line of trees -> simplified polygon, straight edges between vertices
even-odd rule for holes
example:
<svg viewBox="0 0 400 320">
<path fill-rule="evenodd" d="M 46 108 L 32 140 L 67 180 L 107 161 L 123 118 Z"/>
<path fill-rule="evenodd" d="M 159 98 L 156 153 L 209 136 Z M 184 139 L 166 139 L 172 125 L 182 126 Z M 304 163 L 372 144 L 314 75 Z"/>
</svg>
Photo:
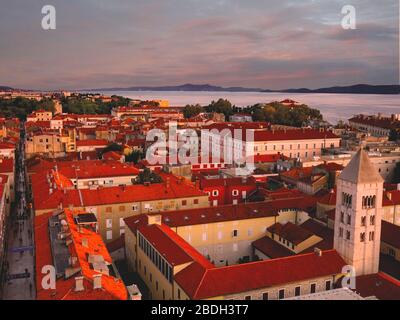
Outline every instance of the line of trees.
<svg viewBox="0 0 400 320">
<path fill-rule="evenodd" d="M 18 118 L 21 120 L 25 120 L 27 116 L 33 112 L 33 111 L 42 109 L 48 111 L 54 112 L 54 102 L 49 99 L 45 99 L 38 101 L 21 97 L 19 97 L 12 99 L 0 99 L 0 116 L 7 118 Z"/>
<path fill-rule="evenodd" d="M 225 115 L 227 121 L 231 115 L 238 113 L 251 114 L 253 121 L 268 122 L 275 124 L 287 125 L 289 126 L 300 127 L 311 120 L 324 120 L 319 110 L 311 108 L 304 104 L 293 108 L 288 107 L 283 105 L 278 102 L 274 102 L 266 104 L 257 104 L 243 108 L 238 107 L 234 105 L 229 101 L 222 98 L 216 101 L 212 101 L 209 105 L 203 107 L 198 104 L 194 105 L 187 105 L 183 110 L 185 118 L 191 118 L 203 112 L 207 112 L 212 113 L 212 112 L 221 113 Z"/>
<path fill-rule="evenodd" d="M 99 99 L 92 101 L 85 98 L 85 96 L 74 96 L 72 97 L 67 97 L 62 99 L 61 102 L 63 106 L 63 112 L 69 113 L 82 114 L 110 114 L 112 108 L 129 104 L 130 99 L 119 96 L 112 96 L 113 101 L 109 102 L 104 102 Z"/>
</svg>

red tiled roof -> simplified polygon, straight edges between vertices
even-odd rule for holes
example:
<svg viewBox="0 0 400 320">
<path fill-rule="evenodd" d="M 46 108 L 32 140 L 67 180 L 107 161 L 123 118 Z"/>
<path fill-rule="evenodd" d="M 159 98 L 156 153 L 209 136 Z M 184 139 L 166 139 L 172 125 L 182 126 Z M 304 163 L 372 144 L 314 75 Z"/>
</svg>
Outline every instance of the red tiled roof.
<svg viewBox="0 0 400 320">
<path fill-rule="evenodd" d="M 322 250 L 328 250 L 333 249 L 334 245 L 334 232 L 326 226 L 325 226 L 318 222 L 312 219 L 308 219 L 307 221 L 300 225 L 303 228 L 323 239 L 323 240 L 317 243 L 313 246 L 303 251 L 304 253 L 307 252 L 311 252 L 314 248 L 318 248 Z"/>
<path fill-rule="evenodd" d="M 156 200 L 196 197 L 207 196 L 187 182 L 178 179 L 172 175 L 168 174 L 162 174 L 165 182 L 167 178 L 170 178 L 170 184 L 162 183 L 152 184 L 148 186 L 140 185 L 131 185 L 123 187 L 112 187 L 93 189 L 83 189 L 79 190 L 73 189 L 53 189 L 52 193 L 48 192 L 50 188 L 47 180 L 46 173 L 32 174 L 32 188 L 35 210 L 56 209 L 62 203 L 65 208 L 71 204 L 77 207 L 122 203 L 127 203 Z"/>
<path fill-rule="evenodd" d="M 210 129 L 208 130 L 216 129 L 220 131 L 227 129 L 233 130 L 234 129 L 244 129 L 242 130 L 251 129 L 257 129 L 257 130 L 261 129 L 265 129 L 269 127 L 269 123 L 265 122 L 248 122 L 244 123 L 236 122 L 217 122 L 219 123 L 214 123 L 205 127 L 205 129 Z"/>
<path fill-rule="evenodd" d="M 384 192 L 383 197 L 383 206 L 387 206 L 400 205 L 400 190 L 392 190 Z"/>
<path fill-rule="evenodd" d="M 201 224 L 210 223 L 216 223 L 226 221 L 251 219 L 252 218 L 274 217 L 278 215 L 272 204 L 264 202 L 259 203 L 244 203 L 236 205 L 231 205 L 212 207 L 200 208 L 175 211 L 171 211 L 156 213 L 157 215 L 161 215 L 163 223 L 171 227 L 176 227 Z M 134 217 L 127 219 L 135 219 Z"/>
<path fill-rule="evenodd" d="M 10 173 L 14 172 L 14 159 L 0 159 L 0 173 Z"/>
<path fill-rule="evenodd" d="M 274 240 L 267 236 L 264 237 L 252 243 L 252 244 L 254 248 L 258 249 L 258 250 L 272 259 L 280 258 L 294 255 L 295 253 Z"/>
<path fill-rule="evenodd" d="M 381 227 L 381 241 L 382 241 L 396 248 L 400 249 L 400 226 L 390 223 L 386 221 L 382 220 Z"/>
<path fill-rule="evenodd" d="M 281 198 L 271 201 L 271 205 L 276 209 L 278 210 L 283 209 L 301 209 L 306 211 L 311 208 L 315 208 L 316 204 L 317 201 L 315 197 L 307 195 L 302 195 L 304 196 L 300 196 L 289 198 Z"/>
<path fill-rule="evenodd" d="M 318 203 L 325 204 L 323 205 L 335 206 L 336 204 L 336 190 L 332 189 L 332 190 L 328 192 L 324 195 L 318 199 Z"/>
<path fill-rule="evenodd" d="M 251 158 L 248 159 L 254 161 L 254 163 L 274 163 L 278 161 L 279 160 L 285 160 L 290 158 L 280 154 L 269 154 L 271 155 L 265 154 L 261 154 L 259 155 L 255 155 Z"/>
<path fill-rule="evenodd" d="M 191 262 L 196 261 L 206 268 L 214 267 L 213 264 L 204 257 L 195 249 L 167 226 L 162 224 L 161 225 L 153 224 L 139 227 L 138 230 L 156 249 L 168 262 L 171 266 L 175 266 Z"/>
<path fill-rule="evenodd" d="M 73 213 L 80 213 L 76 211 L 65 210 L 66 219 L 71 235 L 72 242 L 69 246 L 70 253 L 77 258 L 78 263 L 81 269 L 80 273 L 84 278 L 84 290 L 78 292 L 74 291 L 75 282 L 74 277 L 67 279 L 61 278 L 56 281 L 56 290 L 51 290 L 43 289 L 40 284 L 45 275 L 40 272 L 43 266 L 53 264 L 51 253 L 51 249 L 48 226 L 48 220 L 52 216 L 52 212 L 35 217 L 35 240 L 36 252 L 35 256 L 37 273 L 36 272 L 37 294 L 37 300 L 126 300 L 128 296 L 125 286 L 121 280 L 105 274 L 102 275 L 101 283 L 102 289 L 93 289 L 93 276 L 100 273 L 91 268 L 88 259 L 88 254 L 101 255 L 107 263 L 112 263 L 112 260 L 99 234 L 85 228 L 78 232 L 78 226 L 74 223 Z M 88 242 L 88 247 L 84 247 L 81 242 L 84 237 Z"/>
<path fill-rule="evenodd" d="M 115 251 L 125 247 L 125 237 L 123 236 L 120 237 L 106 244 L 107 250 L 111 253 Z"/>
<path fill-rule="evenodd" d="M 305 229 L 290 222 L 288 222 L 284 225 L 277 223 L 271 226 L 267 229 L 269 232 L 277 235 L 287 240 L 291 243 L 297 245 L 303 242 L 313 236 L 313 233 Z"/>
<path fill-rule="evenodd" d="M 333 162 L 328 162 L 330 163 L 325 163 L 318 166 L 316 167 L 327 169 L 325 170 L 332 171 L 342 171 L 344 168 L 344 166 Z"/>
<path fill-rule="evenodd" d="M 391 118 L 385 117 L 380 118 L 372 116 L 357 116 L 350 119 L 349 118 L 349 122 L 352 122 L 376 127 L 380 128 L 389 129 L 393 129 L 400 128 L 400 121 L 396 120 L 394 122 Z"/>
<path fill-rule="evenodd" d="M 104 153 L 102 157 L 104 158 L 102 159 L 109 160 L 119 160 L 124 156 L 114 151 L 107 151 L 109 152 Z"/>
<path fill-rule="evenodd" d="M 31 166 L 29 170 L 31 172 L 41 172 L 45 170 L 53 169 L 56 165 L 59 173 L 70 179 L 74 179 L 76 178 L 83 179 L 107 177 L 132 176 L 135 176 L 139 174 L 139 169 L 131 164 L 121 163 L 120 161 L 112 160 L 88 160 L 66 161 L 56 161 L 52 162 L 44 160 L 41 160 L 38 164 Z"/>
<path fill-rule="evenodd" d="M 76 145 L 77 147 L 90 146 L 106 146 L 110 143 L 107 140 L 103 139 L 90 139 L 86 140 L 78 140 L 76 141 Z"/>
<path fill-rule="evenodd" d="M 1 141 L 0 144 L 0 149 L 14 149 L 17 147 L 13 144 L 8 142 Z"/>
<path fill-rule="evenodd" d="M 322 256 L 318 256 L 313 253 L 249 263 L 218 268 L 206 269 L 198 265 L 192 265 L 175 274 L 175 280 L 191 299 L 203 299 L 244 292 L 291 283 L 296 283 L 301 281 L 339 274 L 346 263 L 335 250 L 330 250 L 322 252 Z"/>
<path fill-rule="evenodd" d="M 310 177 L 312 175 L 313 169 L 312 167 L 307 167 L 303 168 L 294 168 L 288 171 L 282 172 L 280 173 L 281 177 L 289 178 L 290 179 L 294 180 L 298 180 L 302 179 L 306 177 Z"/>
<path fill-rule="evenodd" d="M 254 141 L 274 141 L 295 140 L 302 140 L 325 139 L 341 139 L 331 131 L 322 131 L 314 129 L 294 129 L 292 130 L 273 130 L 255 131 L 254 136 Z"/>
<path fill-rule="evenodd" d="M 256 187 L 256 183 L 254 178 L 252 177 L 246 178 L 244 179 L 240 177 L 218 178 L 208 178 L 203 175 L 201 175 L 200 184 L 201 189 L 209 187 L 218 186 L 216 187 L 223 186 L 251 186 Z"/>
<path fill-rule="evenodd" d="M 397 280 L 384 273 L 379 273 L 377 274 L 360 276 L 356 278 L 356 289 L 355 291 L 363 297 L 368 297 L 375 296 L 381 300 L 400 300 L 400 281 Z"/>
</svg>

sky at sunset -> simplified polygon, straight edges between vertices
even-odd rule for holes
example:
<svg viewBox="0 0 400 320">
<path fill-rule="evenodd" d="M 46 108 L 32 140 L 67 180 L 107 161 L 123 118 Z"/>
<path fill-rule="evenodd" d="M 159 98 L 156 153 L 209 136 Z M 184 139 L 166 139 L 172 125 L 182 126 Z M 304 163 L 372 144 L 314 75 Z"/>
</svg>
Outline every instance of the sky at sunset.
<svg viewBox="0 0 400 320">
<path fill-rule="evenodd" d="M 310 88 L 361 83 L 378 84 L 398 84 L 399 44 L 399 0 L 393 0 L 203 0 L 2 0 L 0 6 L 0 85 L 31 89 L 80 89 L 112 87 L 175 85 L 188 83 L 280 89 L 306 87 Z M 47 4 L 53 4 L 57 11 L 57 30 L 44 31 L 41 27 L 42 14 L 40 9 Z M 341 26 L 341 8 L 348 3 L 356 7 L 357 13 L 357 30 L 344 30 Z"/>
</svg>

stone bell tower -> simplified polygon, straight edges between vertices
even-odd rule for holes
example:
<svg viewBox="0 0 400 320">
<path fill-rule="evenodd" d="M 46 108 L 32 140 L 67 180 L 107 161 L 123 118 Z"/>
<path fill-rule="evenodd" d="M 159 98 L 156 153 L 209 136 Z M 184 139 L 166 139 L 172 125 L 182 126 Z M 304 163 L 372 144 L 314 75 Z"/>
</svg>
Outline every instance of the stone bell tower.
<svg viewBox="0 0 400 320">
<path fill-rule="evenodd" d="M 361 148 L 342 172 L 338 178 L 337 187 L 337 195 L 334 234 L 334 247 L 347 263 L 355 268 L 356 276 L 378 273 L 379 266 L 382 208 L 383 184 L 384 180 L 371 162 L 366 152 Z"/>
</svg>

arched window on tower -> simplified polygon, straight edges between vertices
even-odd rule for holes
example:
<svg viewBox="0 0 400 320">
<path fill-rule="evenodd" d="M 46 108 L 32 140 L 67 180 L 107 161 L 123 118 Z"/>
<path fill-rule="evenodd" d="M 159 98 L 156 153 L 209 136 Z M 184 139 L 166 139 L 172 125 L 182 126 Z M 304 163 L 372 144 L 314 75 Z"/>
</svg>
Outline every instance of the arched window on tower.
<svg viewBox="0 0 400 320">
<path fill-rule="evenodd" d="M 365 209 L 375 208 L 376 200 L 376 196 L 363 196 L 362 199 L 362 208 Z"/>
<path fill-rule="evenodd" d="M 348 207 L 346 208 L 351 208 L 352 204 L 352 195 L 348 194 L 343 192 L 342 195 L 342 205 Z"/>
<path fill-rule="evenodd" d="M 374 226 L 375 224 L 375 215 L 371 215 L 373 216 L 370 216 L 370 225 Z"/>
<path fill-rule="evenodd" d="M 374 241 L 375 235 L 374 231 L 373 231 L 369 233 L 369 241 Z"/>
</svg>

